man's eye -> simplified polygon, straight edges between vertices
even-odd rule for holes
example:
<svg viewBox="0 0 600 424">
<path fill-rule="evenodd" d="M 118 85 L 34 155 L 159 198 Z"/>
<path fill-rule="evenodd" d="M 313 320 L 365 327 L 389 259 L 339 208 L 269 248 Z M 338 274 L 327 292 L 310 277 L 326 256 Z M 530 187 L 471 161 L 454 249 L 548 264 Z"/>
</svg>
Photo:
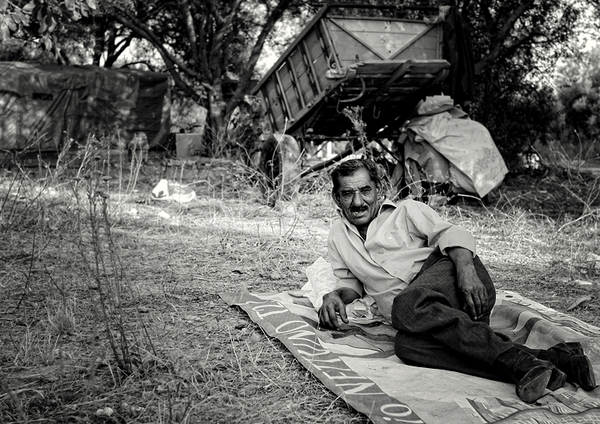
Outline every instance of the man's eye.
<svg viewBox="0 0 600 424">
<path fill-rule="evenodd" d="M 342 192 L 341 195 L 344 199 L 348 199 L 352 197 L 353 196 L 353 192 Z"/>
<path fill-rule="evenodd" d="M 372 188 L 368 187 L 369 188 L 365 188 L 361 189 L 361 193 L 364 195 L 370 195 L 372 191 Z"/>
</svg>

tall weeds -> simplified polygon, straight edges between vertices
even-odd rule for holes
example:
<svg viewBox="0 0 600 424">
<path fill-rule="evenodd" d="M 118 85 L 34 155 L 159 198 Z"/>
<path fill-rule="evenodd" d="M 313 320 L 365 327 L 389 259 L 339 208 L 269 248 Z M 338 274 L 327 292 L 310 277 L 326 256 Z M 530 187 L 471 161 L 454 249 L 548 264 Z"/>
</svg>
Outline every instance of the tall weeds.
<svg viewBox="0 0 600 424">
<path fill-rule="evenodd" d="M 73 193 L 77 208 L 74 218 L 74 225 L 79 236 L 78 247 L 82 264 L 86 271 L 88 286 L 97 292 L 97 302 L 93 303 L 93 312 L 104 331 L 119 369 L 123 375 L 129 375 L 141 367 L 142 351 L 149 349 L 154 352 L 153 345 L 141 316 L 135 306 L 138 296 L 121 261 L 119 249 L 112 232 L 110 196 L 110 185 L 112 178 L 108 173 L 107 163 L 98 153 L 96 143 L 89 143 L 85 148 L 81 164 L 76 175 Z M 130 193 L 134 189 L 142 162 L 141 151 L 137 150 L 137 156 L 135 151 L 126 192 Z M 119 188 L 123 185 L 119 178 Z M 124 175 L 120 169 L 119 176 Z"/>
<path fill-rule="evenodd" d="M 23 269 L 13 282 L 22 282 L 20 300 L 13 305 L 15 310 L 19 309 L 29 295 L 44 296 L 46 328 L 59 337 L 76 332 L 77 318 L 83 305 L 92 305 L 92 311 L 96 318 L 95 322 L 102 326 L 117 365 L 123 376 L 140 369 L 140 351 L 155 351 L 141 316 L 135 307 L 138 296 L 122 263 L 119 247 L 112 232 L 114 216 L 120 206 L 135 189 L 144 160 L 144 150 L 133 147 L 131 164 L 124 163 L 120 158 L 117 182 L 111 175 L 109 141 L 90 136 L 85 144 L 76 149 L 73 140 L 68 140 L 52 164 L 38 155 L 37 175 L 17 162 L 12 171 L 5 170 L 0 199 L 0 233 L 20 241 L 19 255 L 26 255 L 27 266 L 15 265 L 15 269 Z M 38 269 L 48 255 L 55 257 L 68 257 L 82 267 L 90 298 L 76 298 L 72 287 L 56 274 L 57 269 Z M 119 194 L 113 201 L 111 184 L 118 184 Z M 70 250 L 78 251 L 81 259 L 77 261 L 70 258 Z M 60 233 L 55 230 L 68 226 L 68 232 Z"/>
</svg>

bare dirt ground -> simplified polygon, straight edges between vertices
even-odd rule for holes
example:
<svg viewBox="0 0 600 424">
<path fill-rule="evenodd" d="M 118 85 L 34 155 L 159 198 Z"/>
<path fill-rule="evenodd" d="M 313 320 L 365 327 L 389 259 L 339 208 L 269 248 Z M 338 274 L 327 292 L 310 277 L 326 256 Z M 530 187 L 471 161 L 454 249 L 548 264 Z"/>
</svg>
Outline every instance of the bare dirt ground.
<svg viewBox="0 0 600 424">
<path fill-rule="evenodd" d="M 186 204 L 153 200 L 150 192 L 162 174 L 159 166 L 145 166 L 133 189 L 127 190 L 128 175 L 102 180 L 90 190 L 90 180 L 59 179 L 46 186 L 31 169 L 23 180 L 16 169 L 4 170 L 1 187 L 0 296 L 3 302 L 0 320 L 0 422 L 165 423 L 365 423 L 369 421 L 332 394 L 308 373 L 278 341 L 269 338 L 239 310 L 226 305 L 218 294 L 244 287 L 253 292 L 296 290 L 306 282 L 304 268 L 325 254 L 328 228 L 335 216 L 325 176 L 316 178 L 291 201 L 278 202 L 274 209 L 265 205 L 255 178 L 243 167 L 222 161 L 192 170 L 167 169 L 167 178 L 192 183 L 199 197 Z M 442 215 L 472 231 L 478 240 L 479 253 L 499 288 L 511 290 L 600 326 L 599 199 L 599 178 L 561 171 L 544 175 L 512 175 L 488 197 L 486 205 L 464 203 L 439 208 Z M 13 181 L 23 181 L 19 190 Z"/>
</svg>

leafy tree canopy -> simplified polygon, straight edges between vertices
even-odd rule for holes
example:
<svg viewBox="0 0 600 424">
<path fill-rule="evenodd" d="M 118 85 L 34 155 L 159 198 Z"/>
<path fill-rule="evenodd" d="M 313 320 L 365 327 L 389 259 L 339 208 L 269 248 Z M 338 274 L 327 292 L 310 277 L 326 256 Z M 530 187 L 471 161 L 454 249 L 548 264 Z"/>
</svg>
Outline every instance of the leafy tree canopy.
<svg viewBox="0 0 600 424">
<path fill-rule="evenodd" d="M 6 42 L 13 36 L 31 39 L 36 38 L 48 51 L 53 50 L 57 58 L 61 56 L 60 47 L 57 36 L 62 29 L 73 29 L 73 23 L 91 15 L 97 8 L 96 0 L 32 0 L 27 2 L 20 0 L 0 0 L 0 43 Z"/>
<path fill-rule="evenodd" d="M 558 66 L 556 82 L 561 116 L 560 126 L 558 129 L 564 131 L 559 135 L 566 141 L 573 142 L 582 138 L 588 141 L 597 141 L 600 137 L 600 46 L 596 46 L 588 51 L 581 51 L 574 57 L 564 61 Z"/>
<path fill-rule="evenodd" d="M 471 26 L 475 58 L 476 94 L 471 112 L 472 116 L 484 124 L 492 134 L 509 165 L 516 157 L 516 153 L 526 150 L 529 145 L 535 142 L 546 143 L 552 135 L 549 130 L 558 120 L 555 93 L 551 90 L 553 71 L 559 59 L 573 55 L 572 42 L 583 28 L 581 18 L 590 9 L 587 1 L 543 0 L 512 1 L 481 0 L 463 2 L 462 14 Z"/>
<path fill-rule="evenodd" d="M 302 0 L 231 0 L 227 1 L 207 0 L 153 1 L 121 1 L 115 0 L 107 10 L 119 24 L 129 29 L 135 36 L 148 42 L 157 50 L 173 80 L 177 90 L 207 107 L 212 138 L 216 143 L 222 143 L 225 137 L 225 127 L 229 117 L 251 88 L 255 67 L 265 44 L 276 25 L 283 17 L 301 13 Z"/>
</svg>

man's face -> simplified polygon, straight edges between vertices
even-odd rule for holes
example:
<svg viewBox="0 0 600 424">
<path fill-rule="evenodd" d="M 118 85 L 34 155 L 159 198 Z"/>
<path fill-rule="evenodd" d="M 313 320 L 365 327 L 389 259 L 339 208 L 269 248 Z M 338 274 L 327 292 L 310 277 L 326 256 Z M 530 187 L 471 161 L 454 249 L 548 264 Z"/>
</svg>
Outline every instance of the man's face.
<svg viewBox="0 0 600 424">
<path fill-rule="evenodd" d="M 338 191 L 334 197 L 336 204 L 341 208 L 342 212 L 349 222 L 355 225 L 359 231 L 367 228 L 369 224 L 375 217 L 379 208 L 379 189 L 371 178 L 366 169 L 359 169 L 352 174 L 344 177 L 340 177 L 340 186 Z"/>
</svg>

